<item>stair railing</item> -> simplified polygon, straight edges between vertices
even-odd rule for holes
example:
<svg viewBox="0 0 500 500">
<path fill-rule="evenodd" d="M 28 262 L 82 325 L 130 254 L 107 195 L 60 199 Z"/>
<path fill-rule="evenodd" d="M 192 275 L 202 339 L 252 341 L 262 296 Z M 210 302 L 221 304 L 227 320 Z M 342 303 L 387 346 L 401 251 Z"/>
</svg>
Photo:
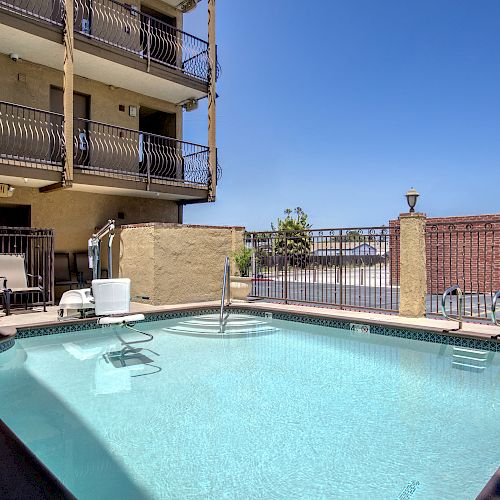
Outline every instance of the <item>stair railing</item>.
<svg viewBox="0 0 500 500">
<path fill-rule="evenodd" d="M 491 317 L 492 321 L 495 326 L 500 326 L 500 320 L 497 320 L 496 315 L 496 307 L 498 300 L 500 297 L 500 290 L 495 293 L 495 294 L 492 300 L 491 311 Z"/>
<path fill-rule="evenodd" d="M 457 318 L 452 317 L 446 313 L 446 297 L 456 291 L 458 296 L 458 319 L 459 325 L 458 330 L 462 329 L 463 325 L 463 293 L 459 285 L 455 285 L 446 289 L 442 296 L 441 305 L 441 310 L 442 314 L 446 319 L 453 320 L 457 320 Z"/>
<path fill-rule="evenodd" d="M 230 278 L 229 280 L 230 272 L 230 260 L 228 256 L 226 256 L 225 261 L 224 267 L 223 282 L 221 298 L 220 315 L 219 320 L 220 334 L 224 333 L 224 327 L 225 325 L 224 316 L 226 304 L 226 288 L 229 292 L 229 298 L 230 296 Z"/>
</svg>

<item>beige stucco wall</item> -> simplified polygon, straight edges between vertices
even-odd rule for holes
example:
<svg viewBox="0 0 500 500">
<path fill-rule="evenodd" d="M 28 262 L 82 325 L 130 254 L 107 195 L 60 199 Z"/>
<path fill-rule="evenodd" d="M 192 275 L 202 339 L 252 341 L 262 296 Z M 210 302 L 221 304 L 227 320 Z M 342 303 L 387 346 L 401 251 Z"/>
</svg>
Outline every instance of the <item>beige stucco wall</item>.
<svg viewBox="0 0 500 500">
<path fill-rule="evenodd" d="M 77 251 L 86 251 L 88 238 L 109 219 L 117 219 L 118 212 L 124 212 L 124 220 L 116 220 L 117 224 L 141 223 L 154 221 L 163 222 L 177 222 L 178 208 L 175 201 L 106 195 L 81 192 L 70 190 L 62 190 L 45 193 L 41 193 L 36 189 L 17 187 L 12 198 L 1 198 L 0 203 L 0 211 L 3 203 L 31 206 L 31 226 L 41 228 L 51 228 L 55 230 L 55 247 L 56 251 L 72 252 Z"/>
<path fill-rule="evenodd" d="M 120 276 L 132 278 L 132 295 L 145 294 L 151 297 L 150 303 L 156 305 L 185 303 L 216 300 L 220 299 L 225 256 L 230 255 L 243 244 L 244 227 L 214 227 L 172 224 L 149 224 L 145 225 L 121 227 L 120 236 Z"/>
<path fill-rule="evenodd" d="M 426 303 L 427 283 L 426 260 L 425 230 L 426 218 L 425 214 L 417 213 L 401 214 L 399 219 L 400 223 L 400 302 L 399 315 L 407 317 L 424 317 L 426 313 Z"/>
<path fill-rule="evenodd" d="M 139 112 L 136 117 L 129 117 L 129 106 L 143 106 L 157 110 L 176 114 L 177 138 L 182 138 L 182 108 L 166 101 L 146 96 L 120 88 L 115 88 L 97 81 L 75 76 L 74 87 L 74 92 L 90 95 L 90 119 L 112 125 L 137 130 L 139 129 Z M 50 107 L 50 86 L 63 87 L 63 76 L 62 72 L 37 64 L 22 60 L 13 63 L 7 55 L 1 54 L 0 59 L 0 87 L 2 91 L 1 100 L 49 111 Z M 125 105 L 125 111 L 119 111 L 119 105 Z"/>
</svg>

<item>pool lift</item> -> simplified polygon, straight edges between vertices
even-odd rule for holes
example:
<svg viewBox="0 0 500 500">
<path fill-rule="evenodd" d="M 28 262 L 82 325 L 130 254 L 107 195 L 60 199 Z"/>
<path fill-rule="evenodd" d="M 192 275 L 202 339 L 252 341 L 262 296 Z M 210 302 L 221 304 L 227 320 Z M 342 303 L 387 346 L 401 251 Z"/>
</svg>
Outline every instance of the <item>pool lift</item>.
<svg viewBox="0 0 500 500">
<path fill-rule="evenodd" d="M 88 242 L 88 256 L 89 268 L 93 270 L 92 287 L 66 291 L 61 298 L 58 311 L 58 319 L 62 321 L 80 318 L 93 317 L 98 317 L 98 324 L 103 327 L 120 326 L 145 336 L 145 339 L 130 341 L 124 339 L 115 328 L 115 333 L 123 346 L 121 350 L 105 354 L 103 359 L 121 367 L 129 366 L 132 358 L 140 361 L 133 364 L 148 364 L 153 361 L 141 354 L 141 350 L 146 350 L 158 356 L 158 354 L 148 349 L 140 349 L 132 346 L 141 343 L 153 341 L 153 335 L 134 328 L 134 324 L 145 319 L 144 314 L 130 314 L 130 278 L 112 278 L 112 245 L 114 237 L 115 225 L 115 220 L 108 220 L 107 224 L 93 235 Z M 101 279 L 101 240 L 108 235 L 108 278 Z M 137 297 L 148 301 L 148 296 L 137 296 Z M 148 374 L 139 374 L 132 377 L 144 376 Z M 154 373 L 161 371 L 161 367 L 154 367 L 158 370 Z"/>
</svg>

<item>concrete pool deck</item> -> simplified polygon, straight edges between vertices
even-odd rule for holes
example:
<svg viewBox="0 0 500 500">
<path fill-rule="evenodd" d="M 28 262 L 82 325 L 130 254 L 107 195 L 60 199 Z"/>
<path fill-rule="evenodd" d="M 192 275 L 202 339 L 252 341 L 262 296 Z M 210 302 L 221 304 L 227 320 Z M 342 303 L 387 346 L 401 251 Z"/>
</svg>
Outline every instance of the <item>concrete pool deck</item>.
<svg viewBox="0 0 500 500">
<path fill-rule="evenodd" d="M 439 319 L 423 318 L 409 318 L 396 315 L 362 311 L 344 310 L 295 304 L 287 305 L 279 303 L 238 301 L 234 300 L 231 305 L 236 308 L 258 311 L 266 311 L 280 313 L 299 314 L 330 319 L 338 319 L 361 323 L 374 324 L 398 328 L 423 330 L 481 339 L 491 339 L 500 335 L 500 328 L 493 325 L 465 322 L 461 331 L 455 330 L 458 326 L 458 322 Z M 22 310 L 16 311 L 8 317 L 0 312 L 0 329 L 4 330 L 4 336 L 11 336 L 14 332 L 14 328 L 20 327 L 24 328 L 54 325 L 61 325 L 57 318 L 57 306 L 49 306 L 46 313 L 39 308 L 26 311 Z M 192 303 L 173 305 L 153 306 L 148 304 L 135 302 L 131 303 L 131 314 L 179 311 L 220 307 L 220 301 Z"/>
</svg>

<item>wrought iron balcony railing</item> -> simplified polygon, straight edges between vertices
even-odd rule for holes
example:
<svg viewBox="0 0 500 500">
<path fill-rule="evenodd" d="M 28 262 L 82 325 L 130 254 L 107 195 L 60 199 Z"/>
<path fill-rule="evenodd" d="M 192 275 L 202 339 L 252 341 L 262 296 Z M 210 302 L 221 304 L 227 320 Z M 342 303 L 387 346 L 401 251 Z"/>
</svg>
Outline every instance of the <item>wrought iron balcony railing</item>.
<svg viewBox="0 0 500 500">
<path fill-rule="evenodd" d="M 154 134 L 114 126 L 80 118 L 74 118 L 74 162 L 75 170 L 84 173 L 149 183 L 171 184 L 179 183 L 207 187 L 210 179 L 209 172 L 209 149 L 204 146 Z M 0 158 L 9 164 L 62 171 L 64 140 L 64 117 L 59 114 L 0 101 Z"/>
<path fill-rule="evenodd" d="M 115 0 L 74 0 L 74 30 L 84 36 L 120 49 L 148 62 L 153 62 L 180 70 L 187 75 L 206 82 L 208 81 L 209 66 L 208 53 L 208 42 L 177 29 L 165 22 L 141 12 L 134 6 L 123 4 Z M 39 19 L 61 26 L 63 7 L 61 0 L 0 0 L 0 7 L 22 15 Z"/>
</svg>

